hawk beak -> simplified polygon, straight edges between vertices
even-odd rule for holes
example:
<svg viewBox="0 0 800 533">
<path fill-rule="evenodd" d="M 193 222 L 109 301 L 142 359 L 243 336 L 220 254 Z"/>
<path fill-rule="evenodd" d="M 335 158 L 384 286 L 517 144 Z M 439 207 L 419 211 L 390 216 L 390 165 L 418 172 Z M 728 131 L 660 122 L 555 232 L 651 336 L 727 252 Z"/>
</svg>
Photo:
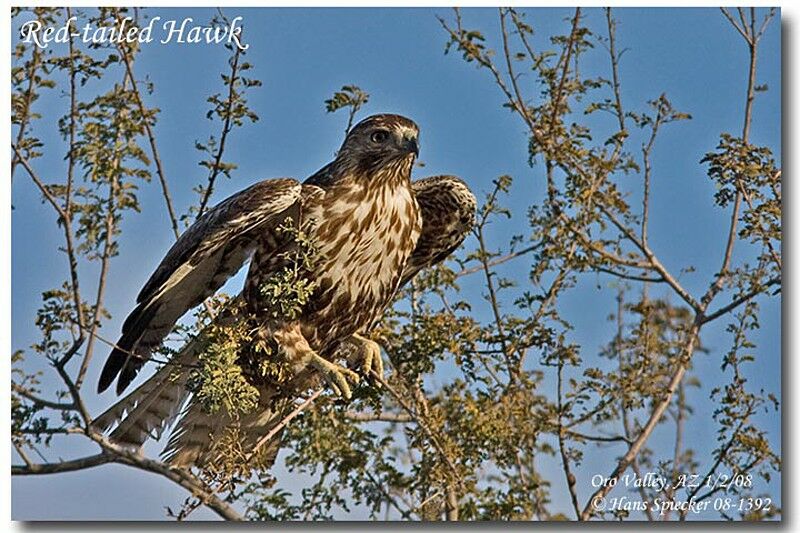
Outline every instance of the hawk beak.
<svg viewBox="0 0 800 533">
<path fill-rule="evenodd" d="M 418 143 L 417 138 L 413 137 L 404 137 L 402 148 L 409 153 L 414 153 L 417 157 L 419 154 L 419 147 Z"/>
</svg>

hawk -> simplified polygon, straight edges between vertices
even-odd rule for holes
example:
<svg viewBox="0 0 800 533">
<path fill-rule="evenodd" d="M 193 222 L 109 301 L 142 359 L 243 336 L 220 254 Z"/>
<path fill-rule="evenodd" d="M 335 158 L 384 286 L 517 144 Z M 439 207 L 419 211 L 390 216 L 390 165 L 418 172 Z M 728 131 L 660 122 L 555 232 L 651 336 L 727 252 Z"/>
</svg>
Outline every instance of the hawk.
<svg viewBox="0 0 800 533">
<path fill-rule="evenodd" d="M 417 125 L 408 118 L 390 113 L 368 117 L 351 128 L 334 160 L 302 183 L 289 178 L 263 180 L 221 202 L 204 214 L 176 240 L 138 295 L 137 305 L 122 325 L 122 335 L 107 359 L 97 387 L 101 393 L 116 380 L 116 392 L 121 395 L 182 316 L 217 291 L 234 274 L 251 261 L 243 289 L 238 297 L 259 328 L 258 333 L 278 346 L 273 356 L 289 366 L 291 379 L 280 386 L 247 376 L 260 393 L 258 409 L 240 418 L 244 446 L 252 446 L 278 422 L 297 396 L 323 380 L 335 393 L 348 400 L 351 396 L 351 384 L 359 381 L 359 374 L 339 363 L 361 361 L 361 370 L 383 372 L 379 346 L 364 334 L 392 300 L 398 289 L 422 269 L 442 261 L 459 246 L 474 223 L 476 199 L 463 181 L 453 176 L 435 176 L 412 182 L 410 178 L 419 149 Z M 112 440 L 135 448 L 152 436 L 157 438 L 182 413 L 163 455 L 173 466 L 202 466 L 214 459 L 212 441 L 233 419 L 228 412 L 209 414 L 190 399 L 188 369 L 197 364 L 202 332 L 149 379 L 99 417 L 93 424 L 103 432 L 113 428 Z M 287 220 L 297 225 L 313 244 L 313 267 L 302 267 L 302 278 L 312 284 L 313 292 L 298 313 L 283 317 L 261 288 L 287 266 L 296 268 L 297 254 L 286 253 L 297 246 L 283 226 Z M 279 434 L 269 446 L 272 461 L 281 441 Z M 242 319 L 221 313 L 217 321 Z"/>
</svg>

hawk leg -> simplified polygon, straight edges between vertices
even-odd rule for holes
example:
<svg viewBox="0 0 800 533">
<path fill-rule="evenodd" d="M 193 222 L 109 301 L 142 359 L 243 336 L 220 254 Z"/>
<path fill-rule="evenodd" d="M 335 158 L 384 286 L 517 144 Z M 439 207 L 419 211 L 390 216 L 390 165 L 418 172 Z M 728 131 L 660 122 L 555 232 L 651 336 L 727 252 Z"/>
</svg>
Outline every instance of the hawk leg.
<svg viewBox="0 0 800 533">
<path fill-rule="evenodd" d="M 327 360 L 315 352 L 310 346 L 297 325 L 277 329 L 273 334 L 275 339 L 286 354 L 292 367 L 292 371 L 296 375 L 309 366 L 313 368 L 319 372 L 333 391 L 338 395 L 349 400 L 352 395 L 348 380 L 358 384 L 360 378 L 358 374 L 342 366 Z"/>
<path fill-rule="evenodd" d="M 380 344 L 357 333 L 348 338 L 345 342 L 349 343 L 355 351 L 355 355 L 354 360 L 359 362 L 361 372 L 365 375 L 369 376 L 371 370 L 383 378 L 384 370 Z"/>
<path fill-rule="evenodd" d="M 329 387 L 337 394 L 345 399 L 349 400 L 352 395 L 348 382 L 348 379 L 358 384 L 360 377 L 357 373 L 342 366 L 328 360 L 313 352 L 309 364 L 314 368 L 324 377 Z"/>
</svg>

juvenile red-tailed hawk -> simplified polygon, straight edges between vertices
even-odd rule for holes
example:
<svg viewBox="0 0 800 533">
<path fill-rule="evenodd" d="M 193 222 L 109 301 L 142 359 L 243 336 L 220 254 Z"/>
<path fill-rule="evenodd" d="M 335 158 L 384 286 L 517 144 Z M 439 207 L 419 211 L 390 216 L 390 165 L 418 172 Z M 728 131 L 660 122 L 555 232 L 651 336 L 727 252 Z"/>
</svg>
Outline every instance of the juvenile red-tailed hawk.
<svg viewBox="0 0 800 533">
<path fill-rule="evenodd" d="M 468 187 L 455 176 L 435 176 L 411 183 L 411 170 L 418 153 L 418 127 L 413 121 L 398 115 L 385 114 L 368 117 L 350 130 L 335 160 L 302 183 L 290 178 L 264 180 L 234 195 L 204 214 L 177 240 L 140 292 L 136 307 L 123 324 L 122 335 L 103 368 L 98 387 L 101 393 L 116 379 L 118 393 L 122 393 L 183 314 L 212 295 L 250 259 L 250 268 L 241 297 L 256 324 L 279 345 L 276 356 L 290 367 L 293 378 L 279 388 L 264 382 L 254 383 L 260 390 L 259 408 L 240 419 L 244 446 L 253 446 L 279 419 L 292 400 L 322 378 L 336 393 L 347 399 L 351 396 L 350 384 L 360 376 L 338 363 L 347 354 L 358 353 L 366 369 L 383 370 L 378 345 L 360 334 L 378 319 L 400 286 L 422 269 L 443 260 L 460 245 L 474 221 L 476 202 Z M 200 343 L 192 341 L 166 366 L 97 419 L 95 425 L 105 431 L 116 425 L 111 437 L 118 442 L 138 447 L 150 436 L 157 437 L 181 412 L 181 407 L 189 401 L 164 453 L 169 462 L 177 466 L 201 465 L 211 460 L 211 439 L 232 420 L 225 412 L 210 415 L 191 401 L 187 386 L 189 370 L 178 370 L 196 364 Z M 289 218 L 307 233 L 314 248 L 313 268 L 304 269 L 303 277 L 315 287 L 311 297 L 295 317 L 278 316 L 260 288 L 277 272 L 285 268 L 293 256 L 286 251 L 295 245 L 280 227 Z M 277 451 L 277 438 L 271 449 Z"/>
</svg>

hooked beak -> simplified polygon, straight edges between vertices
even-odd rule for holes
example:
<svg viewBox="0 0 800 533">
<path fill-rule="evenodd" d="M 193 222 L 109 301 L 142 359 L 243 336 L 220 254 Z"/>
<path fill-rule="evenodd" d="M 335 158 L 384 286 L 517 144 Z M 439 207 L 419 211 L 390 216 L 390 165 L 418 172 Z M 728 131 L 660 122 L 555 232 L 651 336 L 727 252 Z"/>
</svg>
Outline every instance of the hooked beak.
<svg viewBox="0 0 800 533">
<path fill-rule="evenodd" d="M 402 149 L 410 153 L 414 153 L 418 158 L 419 154 L 419 148 L 418 141 L 416 137 L 405 137 L 403 140 Z"/>
</svg>

